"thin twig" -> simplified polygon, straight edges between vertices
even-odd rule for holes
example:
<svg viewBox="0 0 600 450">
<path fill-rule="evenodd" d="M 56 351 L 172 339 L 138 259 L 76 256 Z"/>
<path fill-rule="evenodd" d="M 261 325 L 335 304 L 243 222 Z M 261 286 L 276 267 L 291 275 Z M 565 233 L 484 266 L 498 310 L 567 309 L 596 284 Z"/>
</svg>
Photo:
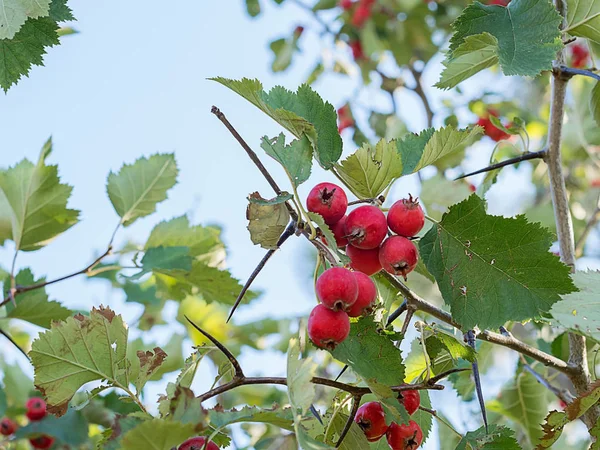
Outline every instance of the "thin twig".
<svg viewBox="0 0 600 450">
<path fill-rule="evenodd" d="M 482 389 L 477 359 L 472 362 L 472 371 L 475 383 L 476 391 L 484 424 L 485 425 L 486 433 L 488 432 L 488 425 L 486 409 Z M 467 343 L 474 351 L 475 349 L 475 334 L 473 330 L 469 330 L 465 335 Z"/>
<path fill-rule="evenodd" d="M 558 388 L 551 384 L 549 380 L 533 369 L 527 362 L 523 356 L 521 356 L 521 360 L 524 368 L 526 370 L 535 377 L 537 381 L 549 390 L 561 400 L 568 404 L 572 402 L 575 398 L 568 390 Z"/>
<path fill-rule="evenodd" d="M 455 181 L 472 176 L 478 174 L 488 172 L 494 170 L 499 169 L 506 166 L 516 164 L 525 161 L 535 159 L 543 159 L 546 154 L 546 149 L 535 152 L 528 152 L 514 158 L 509 159 L 498 163 L 493 164 L 489 166 L 467 174 L 462 175 L 456 178 L 455 177 Z"/>
<path fill-rule="evenodd" d="M 14 346 L 29 360 L 31 360 L 30 359 L 26 351 L 20 347 L 6 331 L 2 329 L 0 329 L 0 334 L 2 335 Z"/>
<path fill-rule="evenodd" d="M 416 307 L 411 304 L 407 304 L 407 312 L 400 332 L 403 337 L 407 333 L 408 327 L 413 316 L 416 311 Z"/>
<path fill-rule="evenodd" d="M 435 417 L 437 417 L 437 411 L 429 408 L 427 408 L 421 405 L 419 405 L 418 409 L 420 410 L 428 413 Z"/>
<path fill-rule="evenodd" d="M 600 75 L 590 70 L 573 68 L 562 65 L 556 68 L 555 71 L 560 72 L 562 77 L 571 77 L 576 75 L 580 75 L 592 78 L 600 81 Z"/>
<path fill-rule="evenodd" d="M 439 374 L 435 376 L 430 378 L 427 383 L 433 384 L 437 384 L 438 382 L 452 374 L 472 370 L 468 368 L 453 368 Z"/>
<path fill-rule="evenodd" d="M 390 326 L 401 314 L 407 310 L 407 306 L 408 304 L 405 298 L 403 302 L 395 311 L 394 311 L 389 315 L 387 320 L 386 323 L 386 327 Z"/>
<path fill-rule="evenodd" d="M 421 80 L 422 72 L 417 71 L 411 64 L 409 67 L 415 81 L 415 88 L 411 89 L 420 97 L 426 112 L 427 120 L 427 127 L 429 128 L 433 125 L 433 121 L 434 113 L 431 108 L 431 106 L 427 96 L 423 88 Z"/>
<path fill-rule="evenodd" d="M 351 410 L 349 416 L 345 425 L 336 444 L 335 443 L 335 448 L 339 448 L 342 442 L 350 430 L 352 423 L 353 423 L 360 405 L 360 400 L 361 402 L 362 395 L 354 395 Z"/>
<path fill-rule="evenodd" d="M 348 206 L 352 206 L 354 205 L 366 203 L 373 204 L 377 204 L 381 205 L 385 202 L 385 198 L 382 194 L 381 196 L 375 198 L 371 198 L 359 199 L 354 201 L 348 202 Z"/>
</svg>

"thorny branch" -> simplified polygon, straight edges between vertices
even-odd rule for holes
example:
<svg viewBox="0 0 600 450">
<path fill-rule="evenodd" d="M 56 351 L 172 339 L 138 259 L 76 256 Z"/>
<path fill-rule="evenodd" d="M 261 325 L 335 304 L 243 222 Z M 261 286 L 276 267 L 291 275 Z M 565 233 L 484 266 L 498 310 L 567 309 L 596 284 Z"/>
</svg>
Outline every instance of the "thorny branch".
<svg viewBox="0 0 600 450">
<path fill-rule="evenodd" d="M 455 181 L 472 176 L 478 174 L 483 173 L 502 168 L 509 165 L 517 164 L 523 161 L 534 159 L 543 159 L 547 153 L 546 149 L 535 152 L 528 152 L 516 157 L 497 163 L 490 165 L 486 167 L 467 174 L 462 175 L 456 178 L 455 177 Z"/>
</svg>

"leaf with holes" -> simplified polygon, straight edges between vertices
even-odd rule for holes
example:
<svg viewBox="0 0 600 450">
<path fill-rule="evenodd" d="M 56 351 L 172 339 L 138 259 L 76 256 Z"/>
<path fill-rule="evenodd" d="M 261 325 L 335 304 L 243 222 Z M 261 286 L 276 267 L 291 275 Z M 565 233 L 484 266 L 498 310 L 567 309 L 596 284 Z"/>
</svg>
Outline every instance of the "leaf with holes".
<svg viewBox="0 0 600 450">
<path fill-rule="evenodd" d="M 312 163 L 312 148 L 308 139 L 304 134 L 302 138 L 293 141 L 287 145 L 285 143 L 285 135 L 282 133 L 275 138 L 269 140 L 267 136 L 262 137 L 261 146 L 266 153 L 282 165 L 295 189 L 307 180 L 310 175 Z"/>
<path fill-rule="evenodd" d="M 252 242 L 266 249 L 276 249 L 279 238 L 287 226 L 290 219 L 290 215 L 284 203 L 287 198 L 267 200 L 263 199 L 258 192 L 254 192 L 248 197 L 249 203 L 246 212 L 246 217 L 249 221 L 248 228 Z"/>
<path fill-rule="evenodd" d="M 576 290 L 569 275 L 570 270 L 548 251 L 554 237 L 538 224 L 529 223 L 524 216 L 510 218 L 488 215 L 485 211 L 485 202 L 474 194 L 466 200 L 451 207 L 439 223 L 435 224 L 420 241 L 420 254 L 430 272 L 436 279 L 444 300 L 451 307 L 452 317 L 466 329 L 479 328 L 497 328 L 509 320 L 520 321 L 540 317 L 549 311 L 553 304 L 560 300 L 560 296 Z"/>
</svg>

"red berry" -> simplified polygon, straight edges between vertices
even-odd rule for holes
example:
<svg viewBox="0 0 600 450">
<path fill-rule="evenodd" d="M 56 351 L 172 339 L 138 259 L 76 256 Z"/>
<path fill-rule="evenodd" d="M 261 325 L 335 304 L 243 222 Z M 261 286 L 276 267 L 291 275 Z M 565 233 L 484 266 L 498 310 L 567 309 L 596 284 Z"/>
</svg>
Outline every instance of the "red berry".
<svg viewBox="0 0 600 450">
<path fill-rule="evenodd" d="M 327 224 L 333 224 L 339 221 L 346 213 L 348 202 L 346 195 L 342 188 L 332 183 L 323 182 L 315 185 L 308 195 L 307 200 L 307 207 L 309 211 L 321 215 Z"/>
<path fill-rule="evenodd" d="M 380 402 L 369 402 L 362 405 L 358 410 L 354 421 L 361 427 L 368 441 L 373 442 L 378 440 L 387 433 L 388 427 L 385 421 L 385 414 Z"/>
<path fill-rule="evenodd" d="M 317 296 L 324 306 L 335 311 L 341 310 L 346 311 L 356 302 L 358 296 L 359 288 L 357 280 L 352 272 L 342 267 L 333 267 L 323 272 L 316 281 L 316 292 Z"/>
<path fill-rule="evenodd" d="M 346 232 L 345 231 L 345 225 L 347 217 L 348 216 L 344 216 L 337 222 L 331 226 L 331 231 L 333 232 L 337 246 L 338 248 L 343 248 L 348 244 L 348 240 L 345 236 Z"/>
<path fill-rule="evenodd" d="M 294 30 L 294 34 L 298 37 L 300 37 L 302 34 L 304 30 L 304 27 L 302 26 L 297 26 Z"/>
<path fill-rule="evenodd" d="M 388 231 L 386 217 L 380 209 L 374 206 L 366 205 L 355 209 L 348 214 L 346 221 L 346 235 L 351 245 L 361 249 L 373 249 L 379 246 L 386 236 Z"/>
<path fill-rule="evenodd" d="M 365 55 L 362 48 L 361 42 L 359 40 L 349 41 L 349 45 L 352 51 L 353 57 L 355 61 L 359 61 L 365 59 Z"/>
<path fill-rule="evenodd" d="M 366 4 L 360 3 L 355 10 L 352 19 L 352 25 L 358 28 L 362 28 L 371 15 L 371 6 Z"/>
<path fill-rule="evenodd" d="M 403 424 L 399 425 L 393 422 L 390 425 L 387 431 L 386 436 L 387 441 L 392 450 L 415 450 L 421 445 L 423 438 L 423 434 L 419 425 L 415 422 L 411 420 L 408 424 Z"/>
<path fill-rule="evenodd" d="M 414 414 L 418 409 L 420 405 L 420 395 L 418 390 L 408 390 L 404 391 L 400 391 L 398 397 L 399 401 L 403 404 L 405 408 L 410 415 Z"/>
<path fill-rule="evenodd" d="M 350 329 L 350 322 L 348 314 L 343 311 L 332 311 L 320 303 L 311 311 L 308 321 L 307 328 L 308 334 L 312 342 L 318 347 L 333 350 L 340 343 L 345 340 L 349 333 Z"/>
<path fill-rule="evenodd" d="M 32 421 L 37 421 L 43 419 L 46 415 L 46 403 L 42 398 L 38 397 L 33 397 L 28 400 L 25 405 L 27 410 L 25 415 Z"/>
<path fill-rule="evenodd" d="M 498 128 L 493 124 L 489 118 L 489 114 L 497 117 L 497 113 L 493 110 L 489 110 L 489 113 L 487 117 L 482 117 L 478 120 L 477 125 L 482 126 L 484 130 L 484 134 L 491 138 L 493 140 L 497 142 L 506 139 L 510 138 L 509 134 Z"/>
<path fill-rule="evenodd" d="M 591 187 L 596 187 L 594 188 L 600 187 L 600 178 L 597 178 L 591 181 Z"/>
<path fill-rule="evenodd" d="M 351 259 L 350 267 L 355 270 L 370 276 L 380 271 L 382 268 L 379 258 L 379 247 L 367 250 L 359 249 L 349 244 L 346 248 L 346 255 Z"/>
<path fill-rule="evenodd" d="M 487 3 L 490 5 L 497 5 L 504 6 L 506 7 L 510 2 L 510 0 L 491 0 Z"/>
<path fill-rule="evenodd" d="M 32 447 L 36 449 L 47 449 L 51 448 L 55 440 L 53 437 L 46 435 L 41 435 L 41 436 L 34 438 L 30 438 L 29 440 Z"/>
<path fill-rule="evenodd" d="M 0 422 L 0 434 L 5 436 L 9 436 L 11 435 L 16 431 L 17 427 L 16 423 L 9 418 L 4 417 Z"/>
<path fill-rule="evenodd" d="M 470 183 L 468 183 L 468 187 L 471 192 L 476 192 L 477 189 L 475 185 Z"/>
<path fill-rule="evenodd" d="M 571 63 L 574 68 L 581 68 L 586 67 L 589 56 L 589 52 L 586 46 L 576 43 L 570 46 L 572 59 Z"/>
<path fill-rule="evenodd" d="M 407 238 L 400 236 L 392 236 L 385 240 L 379 251 L 379 259 L 383 269 L 392 274 L 397 275 L 402 275 L 406 280 L 406 275 L 412 271 L 416 267 L 418 260 L 418 254 L 415 245 Z"/>
<path fill-rule="evenodd" d="M 339 6 L 345 10 L 351 9 L 353 5 L 353 1 L 351 0 L 340 0 L 339 2 Z"/>
<path fill-rule="evenodd" d="M 416 236 L 423 227 L 425 222 L 423 210 L 416 199 L 413 199 L 409 194 L 409 198 L 400 200 L 394 203 L 388 212 L 387 219 L 387 223 L 390 229 L 395 233 L 402 236 L 409 237 Z"/>
<path fill-rule="evenodd" d="M 358 317 L 369 314 L 373 311 L 377 298 L 377 289 L 375 284 L 370 277 L 361 272 L 353 272 L 358 284 L 358 298 L 348 311 L 348 315 L 351 317 Z"/>
<path fill-rule="evenodd" d="M 191 438 L 182 443 L 178 448 L 178 450 L 205 450 L 206 437 L 197 437 Z M 206 446 L 206 450 L 219 450 L 218 446 L 212 442 L 209 442 Z"/>
</svg>

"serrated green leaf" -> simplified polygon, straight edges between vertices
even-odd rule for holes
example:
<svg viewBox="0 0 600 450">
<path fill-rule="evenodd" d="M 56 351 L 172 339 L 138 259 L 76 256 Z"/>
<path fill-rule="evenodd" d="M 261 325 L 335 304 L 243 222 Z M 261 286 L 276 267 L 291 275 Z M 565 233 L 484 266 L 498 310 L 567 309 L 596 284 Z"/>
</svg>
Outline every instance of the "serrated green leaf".
<svg viewBox="0 0 600 450">
<path fill-rule="evenodd" d="M 369 444 L 362 429 L 357 424 L 353 422 L 348 433 L 338 448 L 342 450 L 353 450 L 369 448 Z M 328 436 L 328 439 L 332 444 L 338 441 L 345 426 L 348 419 L 348 415 L 340 412 L 332 418 L 327 415 L 326 414 L 325 419 L 330 421 L 328 425 L 334 436 Z"/>
<path fill-rule="evenodd" d="M 362 198 L 375 198 L 381 194 L 395 179 L 401 176 L 403 171 L 401 158 L 397 151 L 397 145 L 395 141 L 386 142 L 382 138 L 375 146 L 366 143 L 354 153 L 336 166 L 339 175 L 356 195 Z"/>
<path fill-rule="evenodd" d="M 586 335 L 600 342 L 600 311 L 598 307 L 600 291 L 600 272 L 593 272 L 575 272 L 572 276 L 574 282 L 579 291 L 562 296 L 563 300 L 554 304 L 549 312 L 552 316 L 557 324 L 578 333 Z"/>
<path fill-rule="evenodd" d="M 448 353 L 454 361 L 461 359 L 468 361 L 472 363 L 476 361 L 476 354 L 475 350 L 459 341 L 456 337 L 446 333 L 434 326 L 423 325 L 426 337 L 425 340 L 426 346 L 429 356 L 432 360 L 436 358 L 440 352 L 444 351 Z"/>
<path fill-rule="evenodd" d="M 475 431 L 468 432 L 459 443 L 455 450 L 522 450 L 514 436 L 514 432 L 508 428 L 491 424 L 486 432 L 486 427 L 482 427 Z"/>
<path fill-rule="evenodd" d="M 26 321 L 44 328 L 50 328 L 51 322 L 56 321 L 63 320 L 72 315 L 72 311 L 66 308 L 56 301 L 50 301 L 44 287 L 22 293 L 15 297 L 16 307 L 11 303 L 6 304 L 7 317 Z M 28 286 L 44 282 L 45 278 L 35 280 L 33 275 L 30 269 L 27 268 L 22 270 L 16 275 L 15 280 L 17 285 Z M 5 289 L 5 295 L 7 295 L 10 284 L 8 280 L 4 283 Z"/>
<path fill-rule="evenodd" d="M 312 148 L 308 139 L 305 134 L 302 138 L 293 141 L 288 145 L 285 144 L 285 135 L 282 133 L 274 139 L 268 139 L 266 135 L 262 139 L 261 146 L 266 153 L 281 164 L 285 170 L 292 185 L 296 188 L 307 180 L 310 175 L 312 163 Z"/>
<path fill-rule="evenodd" d="M 67 0 L 52 0 L 50 5 L 49 12 L 49 17 L 57 22 L 62 22 L 71 21 L 75 20 L 71 9 L 67 5 Z"/>
<path fill-rule="evenodd" d="M 100 307 L 100 309 L 93 308 L 89 316 L 79 314 L 64 321 L 53 323 L 51 330 L 41 333 L 33 343 L 30 355 L 35 371 L 34 383 L 36 387 L 45 396 L 48 406 L 48 411 L 59 416 L 67 411 L 68 403 L 80 387 L 86 383 L 97 380 L 103 380 L 117 387 L 125 387 L 129 386 L 127 352 L 127 338 L 128 332 L 121 316 L 116 314 L 108 308 Z"/>
<path fill-rule="evenodd" d="M 223 410 L 213 409 L 209 410 L 208 415 L 210 420 L 211 426 L 220 429 L 231 424 L 243 422 L 262 423 L 270 424 L 289 431 L 294 431 L 293 418 L 294 414 L 291 408 L 275 406 L 269 409 L 261 408 L 254 406 L 245 406 L 239 410 Z"/>
<path fill-rule="evenodd" d="M 128 278 L 136 280 L 146 274 L 154 271 L 175 270 L 179 270 L 189 272 L 192 267 L 192 258 L 189 253 L 190 249 L 187 247 L 166 247 L 161 246 L 157 247 L 152 247 L 147 249 L 141 261 L 142 267 L 142 271 Z"/>
<path fill-rule="evenodd" d="M 159 419 L 154 419 L 145 421 L 129 431 L 124 435 L 121 442 L 123 450 L 138 450 L 142 448 L 149 450 L 170 450 L 196 434 L 194 428 L 194 424 L 185 424 L 178 422 Z"/>
<path fill-rule="evenodd" d="M 428 216 L 436 220 L 440 220 L 442 216 L 448 209 L 452 205 L 464 200 L 470 196 L 471 192 L 467 184 L 462 182 L 457 182 L 449 180 L 439 173 L 434 176 L 422 182 L 419 200 L 424 207 Z"/>
<path fill-rule="evenodd" d="M 178 171 L 173 154 L 155 154 L 148 158 L 144 157 L 138 159 L 132 164 L 124 164 L 117 174 L 112 172 L 108 175 L 107 186 L 107 192 L 115 210 L 121 218 L 121 222 L 125 227 L 131 224 L 137 219 L 146 216 L 154 212 L 157 204 L 167 198 L 167 191 L 175 185 Z"/>
<path fill-rule="evenodd" d="M 247 228 L 250 233 L 250 237 L 253 243 L 257 244 L 266 249 L 276 249 L 279 238 L 287 226 L 290 220 L 290 215 L 286 207 L 283 203 L 272 203 L 262 198 L 258 192 L 253 192 L 248 198 L 249 202 L 246 213 L 246 217 L 249 222 Z"/>
<path fill-rule="evenodd" d="M 253 204 L 261 206 L 267 206 L 280 205 L 293 198 L 293 194 L 283 191 L 275 197 L 271 199 L 265 199 L 259 196 L 249 196 L 248 201 Z"/>
<path fill-rule="evenodd" d="M 311 405 L 315 397 L 315 388 L 311 381 L 316 372 L 316 366 L 311 357 L 301 359 L 300 345 L 298 339 L 294 338 L 290 340 L 287 359 L 287 370 L 288 392 L 290 403 L 295 410 L 300 410 L 302 414 L 306 413 Z"/>
<path fill-rule="evenodd" d="M 458 46 L 454 52 L 450 53 L 448 57 L 443 63 L 445 67 L 438 82 L 435 86 L 441 89 L 449 89 L 479 72 L 498 63 L 498 56 L 497 51 L 498 41 L 495 37 L 488 33 L 482 33 L 482 34 L 467 36 L 463 42 Z"/>
<path fill-rule="evenodd" d="M 570 269 L 547 251 L 554 240 L 551 234 L 537 224 L 530 223 L 522 216 L 507 218 L 486 214 L 484 201 L 474 194 L 466 200 L 450 208 L 439 223 L 435 224 L 420 241 L 420 254 L 429 270 L 436 279 L 444 300 L 451 307 L 452 317 L 466 329 L 479 328 L 497 328 L 509 320 L 520 321 L 538 317 L 549 311 L 552 305 L 560 299 L 560 295 L 576 290 L 569 276 Z"/>
<path fill-rule="evenodd" d="M 424 148 L 435 132 L 435 128 L 429 128 L 424 130 L 419 134 L 410 133 L 397 140 L 397 150 L 401 157 L 403 168 L 403 175 L 407 175 L 416 172 L 416 168 L 423 155 Z"/>
<path fill-rule="evenodd" d="M 12 39 L 28 18 L 46 17 L 49 13 L 50 0 L 0 0 L 0 9 L 2 13 L 0 16 L 0 39 Z"/>
<path fill-rule="evenodd" d="M 463 44 L 468 36 L 479 35 L 485 32 L 490 34 L 498 41 L 497 50 L 500 65 L 505 75 L 537 76 L 544 70 L 550 70 L 557 53 L 562 47 L 561 34 L 559 28 L 562 19 L 551 2 L 547 0 L 516 0 L 509 3 L 507 7 L 495 5 L 485 5 L 476 1 L 469 5 L 456 20 L 453 24 L 455 32 L 450 41 L 450 51 L 452 55 Z"/>
<path fill-rule="evenodd" d="M 25 159 L 12 168 L 0 170 L 0 246 L 7 240 L 13 240 L 17 250 L 28 251 L 36 250 L 48 244 L 51 240 L 78 222 L 79 211 L 66 208 L 73 187 L 60 183 L 57 166 L 46 166 L 45 160 L 52 150 L 52 143 L 50 138 L 43 147 L 36 165 Z"/>
<path fill-rule="evenodd" d="M 600 44 L 600 4 L 595 0 L 567 0 L 567 18 L 565 32 L 575 36 L 587 38 Z"/>
<path fill-rule="evenodd" d="M 596 124 L 600 126 L 600 82 L 597 82 L 592 90 L 590 98 L 590 110 L 594 119 Z"/>
<path fill-rule="evenodd" d="M 74 447 L 78 447 L 88 442 L 88 422 L 81 412 L 70 408 L 64 416 L 58 417 L 51 415 L 47 415 L 43 420 L 37 421 L 31 421 L 25 426 L 18 428 L 14 436 L 17 439 L 24 439 L 36 437 L 36 435 L 43 434 L 50 435 L 60 441 L 61 445 L 66 445 Z"/>
</svg>

